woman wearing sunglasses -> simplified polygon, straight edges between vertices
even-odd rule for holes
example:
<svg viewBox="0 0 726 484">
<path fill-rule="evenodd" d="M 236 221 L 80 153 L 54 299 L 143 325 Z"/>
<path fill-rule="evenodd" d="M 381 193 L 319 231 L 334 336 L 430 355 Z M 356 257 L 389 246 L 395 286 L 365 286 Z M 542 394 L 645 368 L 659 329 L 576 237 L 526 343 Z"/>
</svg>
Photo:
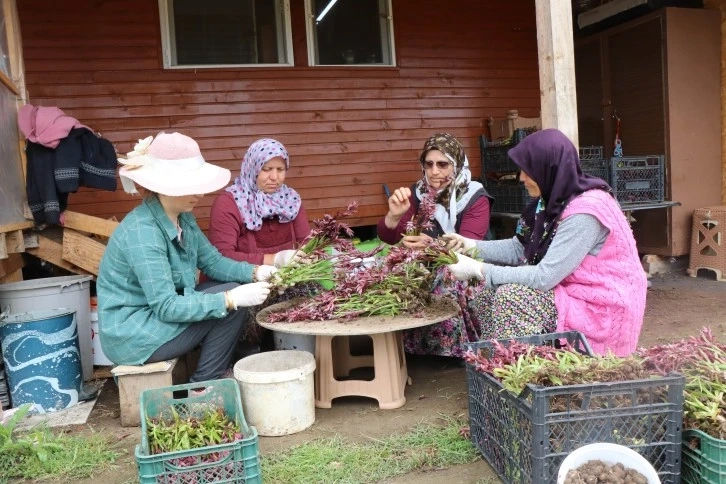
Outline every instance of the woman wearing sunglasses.
<svg viewBox="0 0 726 484">
<path fill-rule="evenodd" d="M 378 222 L 377 233 L 379 238 L 389 244 L 401 243 L 408 248 L 424 248 L 431 239 L 447 233 L 456 233 L 470 239 L 483 240 L 488 231 L 491 208 L 493 201 L 480 182 L 472 181 L 467 158 L 462 145 L 455 137 L 447 133 L 440 133 L 431 137 L 425 142 L 420 158 L 422 178 L 411 187 L 400 187 L 393 192 L 388 200 L 389 210 L 385 217 Z M 480 324 L 473 318 L 458 316 L 444 322 L 404 333 L 406 351 L 415 354 L 432 354 L 461 357 L 463 353 L 463 343 L 479 340 Z M 405 235 L 407 223 L 414 218 L 421 206 L 421 202 L 430 192 L 435 192 L 436 201 L 433 227 L 415 235 Z M 444 283 L 443 272 L 438 275 L 432 293 L 439 295 L 449 295 L 458 301 L 458 293 L 463 292 L 469 300 L 473 299 L 478 287 L 464 282 Z M 468 311 L 467 307 L 462 307 L 462 311 Z"/>
</svg>

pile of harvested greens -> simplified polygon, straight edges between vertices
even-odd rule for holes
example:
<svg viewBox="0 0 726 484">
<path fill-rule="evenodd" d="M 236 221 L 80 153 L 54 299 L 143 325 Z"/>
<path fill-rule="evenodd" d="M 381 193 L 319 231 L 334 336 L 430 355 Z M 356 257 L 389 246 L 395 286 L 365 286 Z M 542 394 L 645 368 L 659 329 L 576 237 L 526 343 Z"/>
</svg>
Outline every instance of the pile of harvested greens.
<svg viewBox="0 0 726 484">
<path fill-rule="evenodd" d="M 717 343 L 710 329 L 704 328 L 699 336 L 687 338 L 675 343 L 638 349 L 637 355 L 644 360 L 645 367 L 659 374 L 675 371 L 683 374 L 686 378 L 684 405 L 684 429 L 698 429 L 717 439 L 726 439 L 726 345 Z"/>
<path fill-rule="evenodd" d="M 270 314 L 269 322 L 342 319 L 349 320 L 356 317 L 377 315 L 392 316 L 405 313 L 415 316 L 423 311 L 431 299 L 431 287 L 436 271 L 443 265 L 455 263 L 457 259 L 455 253 L 447 248 L 443 242 L 434 239 L 425 249 L 412 249 L 401 247 L 392 247 L 387 256 L 378 258 L 375 264 L 367 265 L 363 263 L 383 250 L 382 246 L 368 252 L 358 251 L 346 236 L 351 237 L 353 233 L 349 226 L 339 220 L 355 213 L 358 205 L 354 201 L 345 211 L 314 221 L 315 228 L 300 250 L 314 259 L 303 264 L 291 264 L 281 269 L 273 278 L 272 283 L 279 291 L 296 284 L 313 281 L 332 280 L 335 286 L 330 290 L 322 292 L 303 304 L 283 311 Z M 429 202 L 424 210 L 430 220 L 434 215 Z M 417 228 L 426 221 L 416 219 Z"/>
</svg>

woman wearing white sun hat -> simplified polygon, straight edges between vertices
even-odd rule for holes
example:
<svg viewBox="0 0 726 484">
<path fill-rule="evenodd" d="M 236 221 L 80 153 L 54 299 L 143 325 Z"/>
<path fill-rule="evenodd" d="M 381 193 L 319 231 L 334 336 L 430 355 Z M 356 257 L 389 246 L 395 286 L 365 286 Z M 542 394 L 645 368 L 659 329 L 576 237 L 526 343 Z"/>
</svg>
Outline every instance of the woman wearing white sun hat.
<svg viewBox="0 0 726 484">
<path fill-rule="evenodd" d="M 248 264 L 223 257 L 204 236 L 191 212 L 204 195 L 222 188 L 230 181 L 230 171 L 205 162 L 195 140 L 179 133 L 161 133 L 156 138 L 150 137 L 140 141 L 121 163 L 120 175 L 125 191 L 137 194 L 134 182 L 149 190 L 141 204 L 127 215 L 112 235 L 102 260 L 97 284 L 100 339 L 104 354 L 116 364 L 136 365 L 165 360 L 183 355 L 201 345 L 199 363 L 190 381 L 195 382 L 220 378 L 230 365 L 236 341 L 246 319 L 246 307 L 261 304 L 269 294 L 269 278 L 276 270 L 273 266 Z M 196 284 L 197 269 L 226 284 L 204 289 Z"/>
</svg>

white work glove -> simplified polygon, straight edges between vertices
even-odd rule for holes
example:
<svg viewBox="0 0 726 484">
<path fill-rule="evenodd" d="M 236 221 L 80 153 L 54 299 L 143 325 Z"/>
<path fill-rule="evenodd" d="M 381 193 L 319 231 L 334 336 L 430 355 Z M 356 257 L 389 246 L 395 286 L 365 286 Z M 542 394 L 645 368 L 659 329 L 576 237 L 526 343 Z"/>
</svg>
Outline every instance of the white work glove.
<svg viewBox="0 0 726 484">
<path fill-rule="evenodd" d="M 256 280 L 262 282 L 268 282 L 274 273 L 278 272 L 278 268 L 274 266 L 270 265 L 259 265 L 255 272 L 255 276 Z"/>
<path fill-rule="evenodd" d="M 241 285 L 229 291 L 231 297 L 234 303 L 235 307 L 247 307 L 260 305 L 265 301 L 270 293 L 271 284 L 268 282 L 256 282 Z"/>
<path fill-rule="evenodd" d="M 450 234 L 445 234 L 439 237 L 446 243 L 446 248 L 458 252 L 465 252 L 470 250 L 476 247 L 476 240 L 467 238 L 455 233 L 448 233 Z"/>
<path fill-rule="evenodd" d="M 273 263 L 275 267 L 280 268 L 284 267 L 291 263 L 295 259 L 298 252 L 297 250 L 283 250 L 278 252 L 274 256 L 274 261 Z"/>
<path fill-rule="evenodd" d="M 484 263 L 475 260 L 465 255 L 456 252 L 458 262 L 447 266 L 454 278 L 458 280 L 465 281 L 469 280 L 473 278 L 480 279 L 484 279 Z"/>
</svg>

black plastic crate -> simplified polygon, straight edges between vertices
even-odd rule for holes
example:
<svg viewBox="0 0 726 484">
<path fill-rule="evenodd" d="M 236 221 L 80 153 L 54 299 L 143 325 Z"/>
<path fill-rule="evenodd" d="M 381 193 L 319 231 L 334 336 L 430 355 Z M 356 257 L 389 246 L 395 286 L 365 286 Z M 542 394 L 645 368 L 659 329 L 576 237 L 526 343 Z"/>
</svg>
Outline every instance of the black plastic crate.
<svg viewBox="0 0 726 484">
<path fill-rule="evenodd" d="M 512 340 L 520 343 L 539 346 L 549 346 L 558 349 L 563 348 L 565 343 L 569 343 L 575 351 L 585 355 L 592 356 L 593 352 L 585 336 L 581 333 L 577 331 L 567 331 L 554 333 L 538 334 L 515 338 L 496 340 L 505 346 L 509 345 Z M 467 343 L 466 348 L 488 358 L 492 357 L 491 350 L 494 346 L 488 341 L 482 341 L 475 343 Z"/>
<path fill-rule="evenodd" d="M 472 364 L 467 363 L 470 429 L 472 442 L 505 483 L 555 483 L 560 464 L 568 454 L 580 447 L 594 442 L 611 442 L 626 446 L 640 453 L 653 465 L 663 483 L 676 483 L 680 481 L 682 412 L 684 379 L 681 375 L 670 375 L 666 377 L 622 382 L 596 383 L 555 387 L 529 386 L 517 397 L 504 389 L 500 382 L 489 374 L 478 372 Z M 516 338 L 517 341 L 548 344 L 564 337 L 559 333 L 525 338 Z M 467 345 L 469 349 L 480 352 L 487 358 L 493 343 L 483 341 Z M 553 402 L 558 408 L 553 412 Z"/>
<path fill-rule="evenodd" d="M 585 160 L 581 159 L 581 168 L 584 173 L 597 177 L 605 181 L 609 186 L 610 182 L 610 169 L 608 160 L 604 159 L 591 159 Z"/>
<path fill-rule="evenodd" d="M 656 202 L 662 202 L 664 198 L 664 181 L 665 161 L 663 155 L 650 155 L 646 156 L 610 158 L 610 166 L 611 186 L 618 202 L 623 203 Z"/>
<path fill-rule="evenodd" d="M 594 160 L 599 160 L 604 159 L 604 150 L 603 146 L 598 146 L 592 145 L 590 146 L 581 146 L 579 149 L 579 157 L 581 161 Z"/>
<path fill-rule="evenodd" d="M 517 145 L 528 133 L 523 129 L 516 129 L 511 138 L 499 141 L 490 141 L 484 135 L 480 136 L 480 146 L 482 166 L 482 172 L 510 173 L 519 171 L 517 165 L 512 162 L 508 155 L 509 150 Z"/>
<path fill-rule="evenodd" d="M 531 199 L 524 185 L 515 178 L 514 180 L 498 181 L 489 179 L 484 182 L 487 191 L 495 200 L 492 209 L 493 212 L 500 213 L 521 213 L 526 205 L 530 202 Z"/>
</svg>

